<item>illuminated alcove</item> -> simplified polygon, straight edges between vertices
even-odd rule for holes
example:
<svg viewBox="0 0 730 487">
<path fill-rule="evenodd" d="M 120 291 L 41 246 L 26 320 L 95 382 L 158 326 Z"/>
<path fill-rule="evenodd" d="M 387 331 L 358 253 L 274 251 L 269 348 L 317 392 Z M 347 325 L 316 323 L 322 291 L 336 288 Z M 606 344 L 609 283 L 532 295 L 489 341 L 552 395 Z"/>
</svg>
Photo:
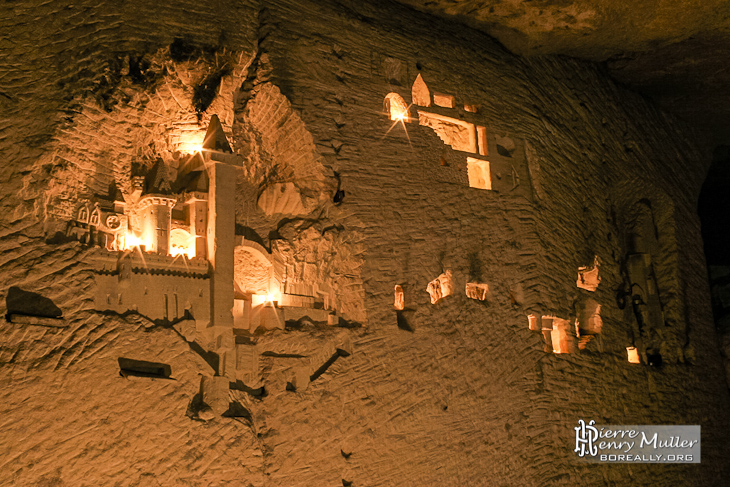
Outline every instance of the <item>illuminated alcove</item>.
<svg viewBox="0 0 730 487">
<path fill-rule="evenodd" d="M 396 93 L 389 93 L 384 100 L 384 109 L 392 121 L 399 121 L 401 122 L 408 121 L 409 117 L 409 111 L 408 106 L 402 97 Z"/>
</svg>

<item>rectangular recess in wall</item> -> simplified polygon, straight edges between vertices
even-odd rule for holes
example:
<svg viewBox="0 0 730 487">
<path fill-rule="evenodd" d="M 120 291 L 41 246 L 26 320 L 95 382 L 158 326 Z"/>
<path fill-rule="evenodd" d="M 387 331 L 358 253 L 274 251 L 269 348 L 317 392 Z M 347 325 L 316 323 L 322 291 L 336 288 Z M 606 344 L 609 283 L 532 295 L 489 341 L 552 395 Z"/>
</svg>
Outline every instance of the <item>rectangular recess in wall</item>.
<svg viewBox="0 0 730 487">
<path fill-rule="evenodd" d="M 455 108 L 455 97 L 452 95 L 450 95 L 434 92 L 433 97 L 435 105 L 446 108 Z"/>
<path fill-rule="evenodd" d="M 479 189 L 492 190 L 490 167 L 489 161 L 477 159 L 471 157 L 467 157 L 467 166 L 469 185 L 470 187 Z"/>
<path fill-rule="evenodd" d="M 441 140 L 455 150 L 473 153 L 477 153 L 477 143 L 476 132 L 474 124 L 457 119 L 419 110 L 418 113 L 420 125 L 426 126 L 434 130 Z"/>
<path fill-rule="evenodd" d="M 482 126 L 477 126 L 477 132 L 478 142 L 479 154 L 483 156 L 488 155 L 488 149 L 487 140 L 486 127 Z"/>
<path fill-rule="evenodd" d="M 168 364 L 153 362 L 139 360 L 120 357 L 118 361 L 120 372 L 123 376 L 131 376 L 157 378 L 170 379 L 171 373 L 171 368 Z"/>
</svg>

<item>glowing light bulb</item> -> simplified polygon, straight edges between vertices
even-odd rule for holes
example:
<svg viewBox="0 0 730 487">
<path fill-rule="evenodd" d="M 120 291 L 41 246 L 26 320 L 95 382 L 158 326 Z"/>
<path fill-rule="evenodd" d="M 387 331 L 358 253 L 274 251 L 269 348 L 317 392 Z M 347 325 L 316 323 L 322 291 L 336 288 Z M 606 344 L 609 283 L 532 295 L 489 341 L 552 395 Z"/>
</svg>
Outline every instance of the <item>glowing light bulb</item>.
<svg viewBox="0 0 730 487">
<path fill-rule="evenodd" d="M 138 247 L 143 244 L 142 240 L 138 237 L 132 233 L 128 233 L 125 237 L 125 250 L 132 249 L 130 248 Z"/>
</svg>

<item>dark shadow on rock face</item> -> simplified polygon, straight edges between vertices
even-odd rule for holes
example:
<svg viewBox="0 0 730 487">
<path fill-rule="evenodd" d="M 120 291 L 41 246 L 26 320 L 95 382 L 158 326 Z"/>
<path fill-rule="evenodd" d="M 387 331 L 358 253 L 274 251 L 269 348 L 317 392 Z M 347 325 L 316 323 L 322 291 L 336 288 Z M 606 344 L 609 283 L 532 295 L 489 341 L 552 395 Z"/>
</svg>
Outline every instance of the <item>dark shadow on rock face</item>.
<svg viewBox="0 0 730 487">
<path fill-rule="evenodd" d="M 412 332 L 415 330 L 410 323 L 412 319 L 414 312 L 411 310 L 396 310 L 396 316 L 397 324 L 398 328 L 407 331 Z"/>
<path fill-rule="evenodd" d="M 252 415 L 243 405 L 236 401 L 229 402 L 229 407 L 227 411 L 222 414 L 223 417 L 232 418 L 243 418 L 251 423 L 253 420 Z"/>
<path fill-rule="evenodd" d="M 211 104 L 214 100 L 218 92 L 222 78 L 226 75 L 230 73 L 230 69 L 226 64 L 224 67 L 206 77 L 199 85 L 195 86 L 192 101 L 195 108 L 198 113 L 204 112 Z"/>
<path fill-rule="evenodd" d="M 214 352 L 210 351 L 206 351 L 203 347 L 196 342 L 188 342 L 188 344 L 192 351 L 193 351 L 203 358 L 214 371 L 218 371 L 219 363 L 220 359 L 218 355 Z"/>
<path fill-rule="evenodd" d="M 186 412 L 186 416 L 194 420 L 200 420 L 199 414 L 206 406 L 203 401 L 201 393 L 196 393 L 193 397 L 188 405 Z"/>
<path fill-rule="evenodd" d="M 9 288 L 6 300 L 7 315 L 17 314 L 53 318 L 60 318 L 63 314 L 60 308 L 55 305 L 52 300 L 33 292 L 26 291 L 18 287 L 13 286 Z"/>
<path fill-rule="evenodd" d="M 235 236 L 243 236 L 246 240 L 250 240 L 255 242 L 262 246 L 268 251 L 271 251 L 266 245 L 263 238 L 252 228 L 242 225 L 236 224 L 235 229 Z"/>
<path fill-rule="evenodd" d="M 171 367 L 167 364 L 119 357 L 118 362 L 120 369 L 120 374 L 123 376 L 131 376 L 170 379 L 171 377 Z"/>
<path fill-rule="evenodd" d="M 346 357 L 350 355 L 350 352 L 340 348 L 336 348 L 335 352 L 326 362 L 310 375 L 310 382 L 314 381 L 318 378 L 340 357 Z"/>
<path fill-rule="evenodd" d="M 252 397 L 261 399 L 267 396 L 268 394 L 264 386 L 255 389 L 248 386 L 246 386 L 240 379 L 235 382 L 229 382 L 229 389 L 236 390 L 248 393 Z"/>
</svg>

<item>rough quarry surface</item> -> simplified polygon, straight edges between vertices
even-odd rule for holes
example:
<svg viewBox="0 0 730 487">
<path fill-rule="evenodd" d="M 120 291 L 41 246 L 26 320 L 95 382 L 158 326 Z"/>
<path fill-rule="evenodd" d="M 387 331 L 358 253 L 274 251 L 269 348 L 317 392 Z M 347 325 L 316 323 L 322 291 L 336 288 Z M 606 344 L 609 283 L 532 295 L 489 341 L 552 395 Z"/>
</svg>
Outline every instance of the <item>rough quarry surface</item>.
<svg viewBox="0 0 730 487">
<path fill-rule="evenodd" d="M 11 3 L 0 8 L 0 316 L 0 486 L 381 486 L 724 485 L 729 475 L 730 395 L 714 329 L 696 204 L 710 156 L 687 126 L 606 77 L 603 67 L 561 57 L 518 57 L 484 34 L 393 3 L 319 0 L 157 3 L 134 1 Z M 702 425 L 702 464 L 599 464 L 583 462 L 574 452 L 578 419 L 605 425 L 663 424 Z M 569 14 L 581 22 L 592 21 L 582 10 Z"/>
</svg>

